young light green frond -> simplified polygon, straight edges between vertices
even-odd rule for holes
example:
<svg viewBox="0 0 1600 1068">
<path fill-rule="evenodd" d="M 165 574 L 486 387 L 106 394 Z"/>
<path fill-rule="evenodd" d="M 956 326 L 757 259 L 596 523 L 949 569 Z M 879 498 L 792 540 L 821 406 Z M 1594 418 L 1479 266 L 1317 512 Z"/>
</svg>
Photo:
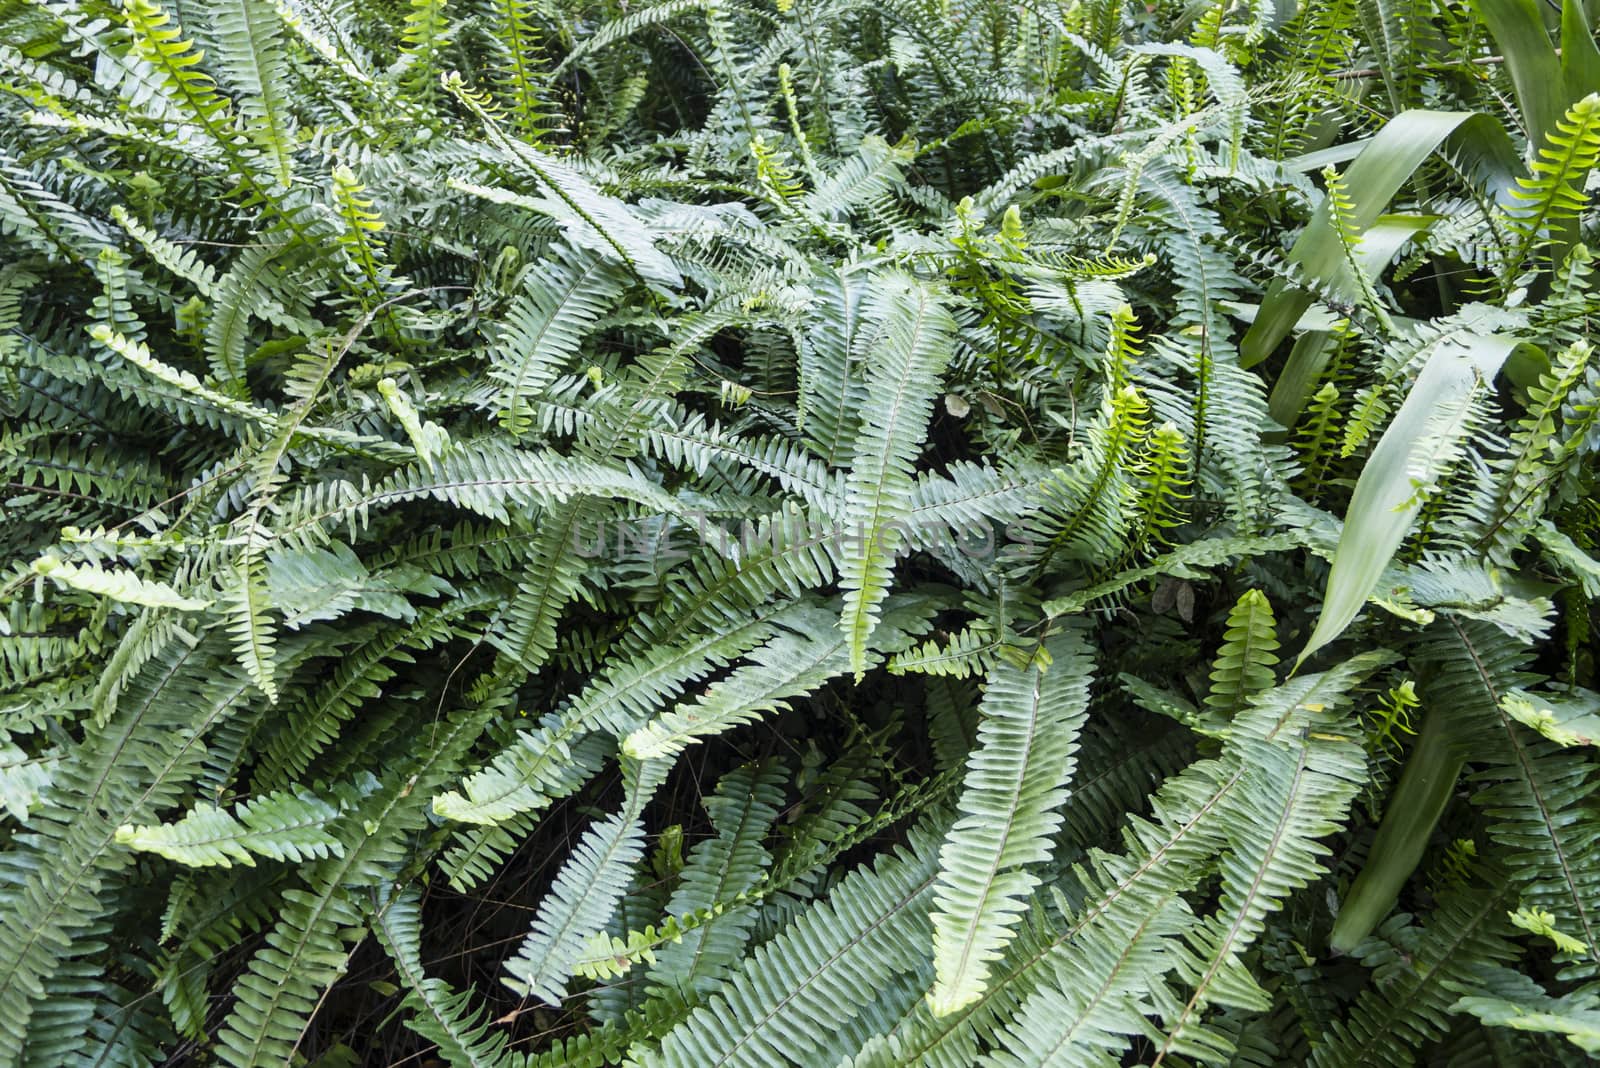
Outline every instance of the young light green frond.
<svg viewBox="0 0 1600 1068">
<path fill-rule="evenodd" d="M 254 854 L 281 861 L 299 861 L 341 853 L 344 845 L 325 828 L 338 814 L 337 808 L 313 796 L 276 793 L 239 803 L 234 813 L 202 803 L 197 805 L 178 822 L 151 826 L 122 826 L 115 832 L 118 844 L 136 851 L 157 853 L 188 867 L 229 866 L 235 861 L 248 866 L 255 864 Z"/>
<path fill-rule="evenodd" d="M 1560 231 L 1574 223 L 1589 201 L 1584 189 L 1587 177 L 1600 158 L 1600 94 L 1591 94 L 1574 103 L 1545 135 L 1547 143 L 1539 145 L 1531 165 L 1532 177 L 1519 177 L 1517 187 L 1510 192 L 1514 204 L 1507 209 L 1507 221 L 1520 239 L 1507 270 L 1508 284 L 1535 249 L 1545 242 L 1554 242 L 1558 257 L 1564 254 L 1565 241 L 1560 239 Z"/>
<path fill-rule="evenodd" d="M 1484 529 L 1473 542 L 1492 560 L 1509 564 L 1528 537 L 1529 525 L 1524 516 L 1542 513 L 1545 496 L 1559 484 L 1563 466 L 1576 458 L 1580 450 L 1575 439 L 1589 420 L 1578 408 L 1594 351 L 1586 341 L 1576 341 L 1553 356 L 1551 369 L 1527 386 L 1526 409 L 1509 430 L 1506 455 L 1493 459 L 1496 476 L 1477 489 L 1467 507 Z"/>
<path fill-rule="evenodd" d="M 204 56 L 188 41 L 184 40 L 181 28 L 172 24 L 172 16 L 151 0 L 127 0 L 123 11 L 136 51 L 157 70 L 166 90 L 172 95 L 175 104 L 201 125 L 213 138 L 220 139 L 228 102 L 218 93 L 213 79 L 196 68 Z"/>
<path fill-rule="evenodd" d="M 191 373 L 165 363 L 156 358 L 144 343 L 124 336 L 103 325 L 98 325 L 90 329 L 91 337 L 158 381 L 192 397 L 197 401 L 227 415 L 263 425 L 275 425 L 275 420 L 271 413 L 225 395 L 205 385 Z"/>
<path fill-rule="evenodd" d="M 131 214 L 125 206 L 118 204 L 111 209 L 112 218 L 160 265 L 195 286 L 201 296 L 211 298 L 216 295 L 217 279 L 215 269 L 201 257 L 197 250 L 183 248 L 144 225 Z"/>
<path fill-rule="evenodd" d="M 1149 401 L 1136 386 L 1126 385 L 1102 399 L 1098 416 L 1072 466 L 1057 468 L 1037 491 L 1034 515 L 1027 516 L 1028 536 L 1018 544 L 1019 559 L 1032 575 L 1040 575 L 1059 559 L 1085 562 L 1091 567 L 1111 565 L 1123 553 L 1135 492 L 1128 459 L 1143 438 L 1148 424 Z"/>
<path fill-rule="evenodd" d="M 432 471 L 434 459 L 449 450 L 450 442 L 448 432 L 432 421 L 424 422 L 411 399 L 392 378 L 384 378 L 378 382 L 378 389 L 390 412 L 401 425 L 424 467 Z"/>
<path fill-rule="evenodd" d="M 897 675 L 911 673 L 962 678 L 985 675 L 992 669 L 1004 646 L 1005 637 L 997 631 L 992 621 L 979 618 L 944 641 L 934 639 L 894 656 L 887 665 L 890 672 Z"/>
<path fill-rule="evenodd" d="M 451 21 L 449 0 L 408 0 L 401 31 L 401 57 L 393 72 L 411 85 L 418 96 L 429 103 L 438 86 L 438 58 L 458 27 Z"/>
<path fill-rule="evenodd" d="M 1171 543 L 1170 531 L 1184 522 L 1185 502 L 1190 499 L 1192 460 L 1186 440 L 1175 425 L 1169 422 L 1156 427 L 1145 439 L 1143 453 L 1137 462 L 1139 481 L 1132 507 L 1130 546 L 1147 551 L 1150 546 Z"/>
<path fill-rule="evenodd" d="M 347 260 L 346 271 L 364 291 L 362 295 L 363 306 L 369 306 L 372 298 L 381 295 L 386 288 L 387 274 L 384 262 L 386 253 L 381 235 L 384 229 L 384 221 L 356 172 L 342 163 L 334 168 L 332 174 L 333 205 L 340 224 L 338 242 Z"/>
<path fill-rule="evenodd" d="M 999 959 L 1038 879 L 1030 868 L 1048 857 L 1048 843 L 1061 823 L 1060 809 L 1074 770 L 1077 736 L 1087 711 L 1092 659 L 1079 637 L 1070 634 L 1044 642 L 1025 669 L 1002 661 L 988 675 L 975 750 L 970 758 L 958 808 L 962 814 L 942 845 L 933 919 L 936 979 L 928 1001 L 935 1015 L 948 1015 L 982 996 L 992 965 Z"/>
<path fill-rule="evenodd" d="M 1260 590 L 1249 590 L 1241 596 L 1228 615 L 1222 646 L 1218 649 L 1211 671 L 1211 688 L 1205 699 L 1206 706 L 1227 719 L 1243 709 L 1249 697 L 1272 686 L 1279 645 L 1272 606 Z"/>
<path fill-rule="evenodd" d="M 496 37 L 505 49 L 505 61 L 501 69 L 500 86 L 502 95 L 509 99 L 511 112 L 520 133 L 526 138 L 536 141 L 551 130 L 554 108 L 548 101 L 551 92 L 547 84 L 552 64 L 540 45 L 542 34 L 535 21 L 535 16 L 540 10 L 537 4 L 526 0 L 496 0 L 494 7 Z"/>
<path fill-rule="evenodd" d="M 210 600 L 183 596 L 166 583 L 145 579 L 126 571 L 105 569 L 91 564 L 74 564 L 46 554 L 31 565 L 33 573 L 50 579 L 62 587 L 81 591 L 122 603 L 157 608 L 170 608 L 187 612 L 202 611 L 211 605 Z"/>
</svg>

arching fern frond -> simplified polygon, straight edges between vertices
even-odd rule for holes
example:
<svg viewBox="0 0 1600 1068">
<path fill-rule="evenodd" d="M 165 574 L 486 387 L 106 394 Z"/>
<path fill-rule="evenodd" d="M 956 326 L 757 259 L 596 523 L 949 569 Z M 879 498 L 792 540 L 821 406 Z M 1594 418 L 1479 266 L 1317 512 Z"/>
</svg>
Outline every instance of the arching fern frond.
<svg viewBox="0 0 1600 1068">
<path fill-rule="evenodd" d="M 845 600 L 840 626 L 848 637 L 851 670 L 859 677 L 865 670 L 868 644 L 879 618 L 879 608 L 888 592 L 895 557 L 904 540 L 903 525 L 910 511 L 913 465 L 921 447 L 939 377 L 949 357 L 954 321 L 930 286 L 906 275 L 895 274 L 881 277 L 864 310 L 868 319 L 881 324 L 881 346 L 867 373 L 861 426 L 853 449 L 841 519 L 850 542 L 839 569 Z"/>
<path fill-rule="evenodd" d="M 1043 643 L 1026 669 L 1002 662 L 990 672 L 976 742 L 958 807 L 962 815 L 947 836 L 941 852 L 933 918 L 936 979 L 928 998 L 936 1016 L 954 1012 L 982 995 L 991 966 L 998 959 L 1038 877 L 1028 869 L 1048 857 L 1047 843 L 1057 828 L 1075 764 L 1076 736 L 1086 714 L 1092 661 L 1079 638 L 1069 635 Z"/>
<path fill-rule="evenodd" d="M 116 831 L 117 844 L 137 851 L 157 853 L 190 867 L 218 865 L 228 868 L 233 861 L 253 866 L 255 854 L 278 860 L 301 861 L 343 851 L 343 842 L 327 833 L 324 827 L 337 816 L 337 809 L 316 797 L 279 793 L 240 803 L 234 813 L 207 805 L 199 805 L 174 824 L 138 827 L 124 826 Z"/>
</svg>

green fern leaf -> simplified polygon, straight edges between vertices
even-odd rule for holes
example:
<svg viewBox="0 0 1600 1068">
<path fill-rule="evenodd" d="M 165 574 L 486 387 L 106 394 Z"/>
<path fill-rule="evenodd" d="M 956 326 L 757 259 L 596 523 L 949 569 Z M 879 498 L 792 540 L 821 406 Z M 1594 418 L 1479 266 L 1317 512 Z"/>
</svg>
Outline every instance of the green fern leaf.
<svg viewBox="0 0 1600 1068">
<path fill-rule="evenodd" d="M 1243 593 L 1229 613 L 1222 644 L 1213 662 L 1210 691 L 1205 699 L 1205 705 L 1227 720 L 1241 711 L 1249 697 L 1273 685 L 1278 645 L 1274 614 L 1266 596 L 1257 589 Z"/>
<path fill-rule="evenodd" d="M 826 625 L 823 610 L 803 607 L 782 617 L 787 631 L 748 656 L 750 663 L 710 688 L 702 698 L 661 716 L 625 737 L 623 751 L 638 760 L 676 757 L 687 745 L 753 720 L 765 713 L 787 707 L 787 701 L 810 692 L 848 667 L 849 655 L 844 637 Z"/>
<path fill-rule="evenodd" d="M 238 804 L 235 814 L 201 803 L 176 823 L 151 826 L 121 826 L 116 833 L 116 843 L 137 851 L 157 853 L 188 867 L 230 866 L 234 860 L 251 867 L 257 854 L 276 860 L 298 861 L 342 853 L 344 845 L 324 829 L 338 815 L 336 807 L 312 796 L 277 793 Z"/>
<path fill-rule="evenodd" d="M 273 160 L 273 174 L 278 184 L 286 187 L 292 182 L 292 153 L 296 137 L 290 99 L 289 70 L 282 42 L 282 22 L 275 8 L 264 0 L 229 0 L 211 10 L 217 44 L 216 55 L 222 75 L 238 90 L 239 112 L 247 119 L 247 129 L 263 151 Z"/>
<path fill-rule="evenodd" d="M 650 972 L 650 984 L 678 989 L 690 997 L 708 993 L 738 962 L 758 917 L 753 907 L 726 907 L 766 878 L 772 857 L 762 843 L 776 821 L 784 799 L 780 786 L 786 770 L 780 763 L 770 761 L 743 766 L 719 779 L 716 792 L 705 804 L 718 835 L 699 844 L 690 852 L 665 912 L 672 917 L 714 910 L 714 920 L 683 933 L 680 939 L 660 950 Z"/>
<path fill-rule="evenodd" d="M 670 1031 L 657 1049 L 637 1052 L 632 1061 L 640 1068 L 763 1068 L 785 1061 L 804 1061 L 827 1041 L 830 1031 L 844 1027 L 864 1012 L 894 976 L 905 973 L 926 975 L 926 958 L 919 948 L 931 934 L 926 911 L 933 880 L 933 842 L 925 830 L 912 832 L 912 849 L 887 852 L 874 867 L 854 871 L 774 938 L 758 948 L 682 1025 Z"/>
<path fill-rule="evenodd" d="M 857 435 L 847 482 L 842 520 L 849 543 L 839 570 L 845 601 L 840 625 L 849 639 L 850 670 L 859 678 L 865 670 L 869 640 L 878 621 L 879 607 L 888 593 L 895 557 L 904 541 L 903 525 L 910 512 L 913 464 L 920 451 L 940 374 L 949 358 L 954 322 L 929 287 L 904 274 L 886 274 L 877 281 L 866 310 L 867 319 L 884 324 L 877 357 L 868 369 L 862 427 Z"/>
<path fill-rule="evenodd" d="M 505 983 L 522 996 L 536 997 L 557 1006 L 588 939 L 602 928 L 625 892 L 628 875 L 643 853 L 643 828 L 640 820 L 641 810 L 664 779 L 668 768 L 662 761 L 647 761 L 624 766 L 628 794 L 621 812 L 590 828 L 577 844 L 533 918 L 532 932 L 523 942 L 515 956 L 507 962 Z"/>
<path fill-rule="evenodd" d="M 426 976 L 422 963 L 420 909 L 420 893 L 410 888 L 382 902 L 374 912 L 374 931 L 395 963 L 408 994 L 406 1002 L 412 1013 L 406 1025 L 421 1037 L 436 1044 L 440 1056 L 453 1068 L 522 1068 L 528 1057 L 507 1048 L 509 1034 L 486 1019 L 482 1007 L 473 1007 L 471 992 L 455 993 L 442 980 Z"/>
<path fill-rule="evenodd" d="M 211 605 L 209 600 L 183 596 L 167 584 L 142 578 L 124 571 L 108 571 L 95 566 L 69 563 L 50 554 L 33 562 L 31 569 L 35 574 L 46 577 L 66 588 L 79 590 L 123 603 L 158 608 L 169 608 L 189 612 L 202 611 Z"/>
<path fill-rule="evenodd" d="M 623 291 L 628 276 L 595 255 L 583 255 L 560 243 L 524 277 L 522 289 L 508 313 L 505 327 L 492 352 L 491 374 L 504 385 L 500 400 L 503 424 L 514 435 L 526 434 L 532 424 L 528 406 L 540 392 L 549 386 L 577 352 L 580 340 Z"/>
<path fill-rule="evenodd" d="M 1532 178 L 1518 177 L 1517 187 L 1510 192 L 1516 204 L 1507 210 L 1507 221 L 1521 239 L 1508 261 L 1504 278 L 1509 286 L 1530 254 L 1544 242 L 1554 241 L 1559 252 L 1567 242 L 1560 240 L 1560 231 L 1577 219 L 1589 202 L 1585 190 L 1586 177 L 1600 159 L 1600 94 L 1592 94 L 1573 104 L 1546 134 L 1547 145 L 1541 145 L 1531 165 Z"/>
<path fill-rule="evenodd" d="M 942 845 L 933 919 L 936 980 L 928 999 L 935 1015 L 949 1015 L 982 996 L 992 963 L 998 960 L 1038 878 L 1029 868 L 1048 857 L 1048 843 L 1061 822 L 1060 812 L 1075 765 L 1076 737 L 1086 714 L 1092 660 L 1080 639 L 1065 637 L 1046 642 L 1025 670 L 1002 662 L 988 676 L 976 748 L 970 758 L 959 808 L 962 814 Z"/>
</svg>

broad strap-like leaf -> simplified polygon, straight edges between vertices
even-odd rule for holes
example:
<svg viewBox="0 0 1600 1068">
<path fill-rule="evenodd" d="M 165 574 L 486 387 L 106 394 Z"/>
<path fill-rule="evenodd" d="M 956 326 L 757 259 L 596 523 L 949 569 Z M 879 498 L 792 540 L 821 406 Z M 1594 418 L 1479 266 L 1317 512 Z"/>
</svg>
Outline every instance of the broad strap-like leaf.
<svg viewBox="0 0 1600 1068">
<path fill-rule="evenodd" d="M 1423 368 L 1401 408 L 1368 459 L 1352 495 L 1316 625 L 1296 663 L 1339 636 L 1359 612 L 1404 539 L 1441 474 L 1444 462 L 1455 455 L 1467 430 L 1473 394 L 1494 377 L 1517 343 L 1501 336 L 1474 335 L 1464 347 L 1438 347 Z"/>
</svg>

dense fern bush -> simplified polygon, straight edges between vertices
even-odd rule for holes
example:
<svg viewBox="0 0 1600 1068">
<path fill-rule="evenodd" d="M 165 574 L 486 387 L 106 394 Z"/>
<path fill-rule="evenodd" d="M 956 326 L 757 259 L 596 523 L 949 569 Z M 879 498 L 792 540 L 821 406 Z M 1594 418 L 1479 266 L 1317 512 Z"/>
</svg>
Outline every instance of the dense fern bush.
<svg viewBox="0 0 1600 1068">
<path fill-rule="evenodd" d="M 1331 0 L 1312 4 L 785 0 L 408 0 L 0 0 L 0 1064 L 852 1066 L 1565 1064 L 1600 1050 L 1600 714 L 1593 629 L 1600 590 L 1600 365 L 1591 348 L 1600 71 L 1586 0 Z"/>
</svg>

